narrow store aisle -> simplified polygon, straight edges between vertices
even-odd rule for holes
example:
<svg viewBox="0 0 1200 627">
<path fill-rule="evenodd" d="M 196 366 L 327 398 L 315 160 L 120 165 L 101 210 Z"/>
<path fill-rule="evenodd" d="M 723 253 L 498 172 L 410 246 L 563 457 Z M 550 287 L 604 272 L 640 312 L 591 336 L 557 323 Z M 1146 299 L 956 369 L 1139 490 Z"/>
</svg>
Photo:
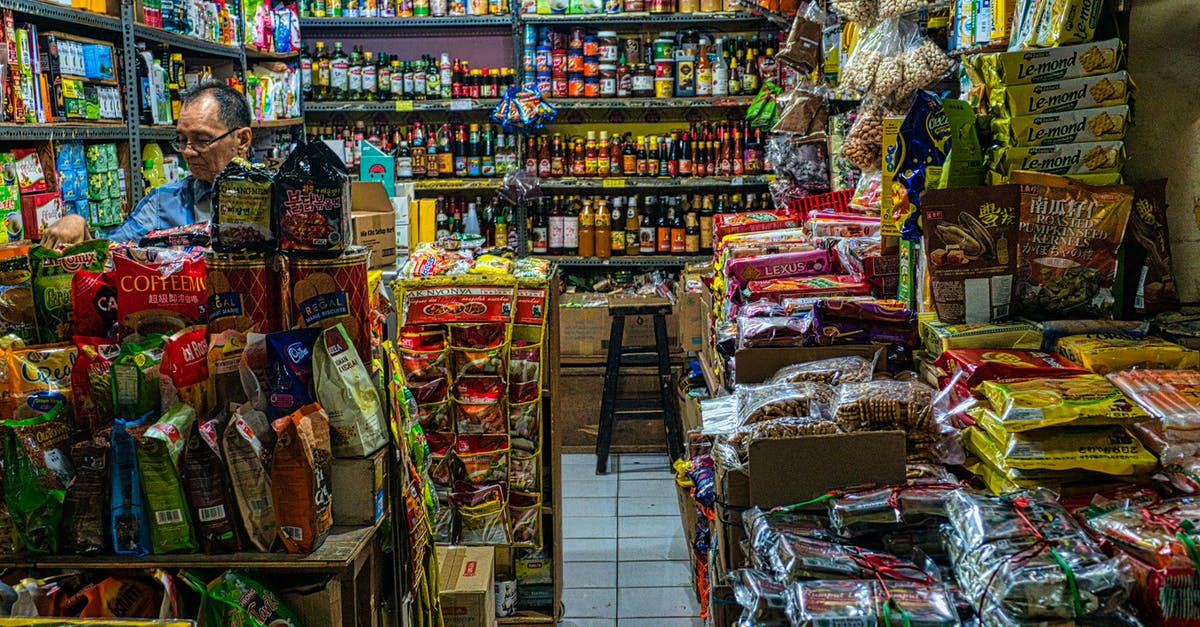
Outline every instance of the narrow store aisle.
<svg viewBox="0 0 1200 627">
<path fill-rule="evenodd" d="M 612 455 L 608 475 L 596 476 L 594 454 L 564 454 L 562 462 L 563 483 L 564 593 L 565 615 L 562 625 L 573 627 L 636 627 L 641 626 L 690 627 L 703 625 L 691 583 L 688 558 L 667 455 Z"/>
</svg>

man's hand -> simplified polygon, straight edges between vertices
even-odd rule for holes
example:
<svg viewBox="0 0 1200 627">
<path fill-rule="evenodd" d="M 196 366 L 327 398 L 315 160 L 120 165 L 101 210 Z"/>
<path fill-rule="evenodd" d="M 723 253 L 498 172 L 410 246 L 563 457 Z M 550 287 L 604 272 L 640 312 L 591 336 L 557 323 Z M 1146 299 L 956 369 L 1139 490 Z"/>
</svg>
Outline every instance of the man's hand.
<svg viewBox="0 0 1200 627">
<path fill-rule="evenodd" d="M 88 232 L 86 221 L 80 216 L 72 214 L 63 217 L 52 225 L 43 230 L 41 242 L 42 246 L 53 249 L 72 245 L 83 241 L 87 238 Z"/>
</svg>

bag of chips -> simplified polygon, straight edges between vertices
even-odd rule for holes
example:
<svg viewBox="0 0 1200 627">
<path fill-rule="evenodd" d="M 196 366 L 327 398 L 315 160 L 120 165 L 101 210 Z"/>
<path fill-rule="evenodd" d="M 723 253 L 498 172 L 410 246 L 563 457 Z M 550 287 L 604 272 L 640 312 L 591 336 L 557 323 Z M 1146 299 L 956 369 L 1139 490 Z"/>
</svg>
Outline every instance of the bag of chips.
<svg viewBox="0 0 1200 627">
<path fill-rule="evenodd" d="M 306 328 L 267 334 L 268 368 L 267 415 L 272 421 L 287 415 L 314 401 L 312 391 L 312 362 L 314 345 L 321 333 L 320 329 Z"/>
<path fill-rule="evenodd" d="M 107 338 L 115 337 L 118 312 L 118 302 L 115 272 L 91 272 L 84 269 L 75 273 L 72 279 L 72 289 L 71 296 L 74 308 L 73 335 Z"/>
<path fill-rule="evenodd" d="M 157 414 L 161 409 L 161 362 L 163 354 L 163 337 L 159 335 L 152 335 L 139 342 L 126 342 L 121 345 L 120 354 L 113 362 L 112 371 L 112 382 L 113 404 L 116 414 L 128 420 L 136 419 L 149 414 Z"/>
<path fill-rule="evenodd" d="M 1100 333 L 1069 336 L 1059 339 L 1056 345 L 1058 352 L 1100 375 L 1132 369 L 1195 370 L 1200 368 L 1200 352 L 1156 337 L 1138 338 L 1120 333 Z"/>
<path fill-rule="evenodd" d="M 62 545 L 66 552 L 76 554 L 102 553 L 108 546 L 106 535 L 106 513 L 109 484 L 109 467 L 108 462 L 109 442 L 100 436 L 73 445 L 70 450 L 71 460 L 75 470 L 75 477 L 66 490 L 63 511 Z"/>
<path fill-rule="evenodd" d="M 111 475 L 110 514 L 113 552 L 120 555 L 144 556 L 150 554 L 152 545 L 150 536 L 149 517 L 142 489 L 135 440 L 135 436 L 141 434 L 148 425 L 146 417 L 135 420 L 116 419 L 111 436 Z"/>
<path fill-rule="evenodd" d="M 275 249 L 276 240 L 272 227 L 272 173 L 263 164 L 252 164 L 241 158 L 234 158 L 216 178 L 212 191 L 213 206 L 211 230 L 212 248 L 218 252 L 243 252 L 248 251 L 271 252 Z"/>
<path fill-rule="evenodd" d="M 207 415 L 217 406 L 213 388 L 208 376 L 206 326 L 198 325 L 186 328 L 164 339 L 162 360 L 160 364 L 162 404 L 169 407 L 177 402 L 183 402 L 192 407 L 198 415 Z"/>
<path fill-rule="evenodd" d="M 207 323 L 206 306 L 207 302 L 206 271 L 203 249 L 157 249 L 127 248 L 114 255 L 120 325 L 124 337 L 133 334 L 144 336 L 152 334 L 170 335 L 189 326 Z"/>
<path fill-rule="evenodd" d="M 223 411 L 206 420 L 201 419 L 186 442 L 181 468 L 181 480 L 188 497 L 188 501 L 201 551 L 205 553 L 223 553 L 236 552 L 242 548 L 235 520 L 237 514 L 230 483 L 226 476 L 220 448 L 220 437 L 228 422 L 228 417 Z"/>
<path fill-rule="evenodd" d="M 275 446 L 276 436 L 263 413 L 244 406 L 237 406 L 221 438 L 224 456 L 242 524 L 251 543 L 260 551 L 270 551 L 276 535 L 276 518 L 272 495 L 271 474 L 272 452 Z"/>
<path fill-rule="evenodd" d="M 73 276 L 79 269 L 98 273 L 104 270 L 108 254 L 109 240 L 91 240 L 58 251 L 35 245 L 30 251 L 30 262 L 32 273 L 33 301 L 38 324 L 38 335 L 40 343 L 50 343 L 68 341 L 73 333 L 72 325 L 74 314 L 71 297 Z"/>
<path fill-rule="evenodd" d="M 10 429 L 0 427 L 4 455 L 3 474 L 4 499 L 9 515 L 15 524 L 25 550 L 36 553 L 56 553 L 58 546 L 58 532 L 62 511 L 63 492 L 45 488 L 35 464 L 23 449 Z"/>
<path fill-rule="evenodd" d="M 30 248 L 26 245 L 0 245 L 0 335 L 14 335 L 26 342 L 33 343 L 38 342 L 37 318 L 31 278 L 31 262 L 28 252 Z"/>
<path fill-rule="evenodd" d="M 185 493 L 179 477 L 179 465 L 186 442 L 196 418 L 195 410 L 182 403 L 176 403 L 137 439 L 137 455 L 142 487 L 145 497 L 154 554 L 165 554 L 178 551 L 194 552 L 198 549 Z"/>
<path fill-rule="evenodd" d="M 299 618 L 270 589 L 245 574 L 231 571 L 226 571 L 207 585 L 204 604 L 208 609 L 206 616 L 213 620 L 212 625 L 241 625 L 247 627 L 302 627 Z"/>
<path fill-rule="evenodd" d="M 77 428 L 85 432 L 96 433 L 113 422 L 112 385 L 111 369 L 113 361 L 120 355 L 120 345 L 103 339 L 77 336 L 75 340 L 77 348 L 77 357 L 71 372 L 72 397 L 74 405 L 74 415 Z"/>
<path fill-rule="evenodd" d="M 314 348 L 313 365 L 317 399 L 327 414 L 332 452 L 339 457 L 365 457 L 387 444 L 382 404 L 376 388 L 343 326 L 339 325 L 323 330 Z"/>
<path fill-rule="evenodd" d="M 337 257 L 349 246 L 351 238 L 350 219 L 351 206 L 349 177 L 343 160 L 321 141 L 299 144 L 293 149 L 275 176 L 273 206 L 274 214 L 278 224 L 279 246 L 281 250 L 320 256 Z"/>
<path fill-rule="evenodd" d="M 272 487 L 280 539 L 289 553 L 309 554 L 322 544 L 332 524 L 331 495 L 329 481 L 331 464 L 329 419 L 319 404 L 311 404 L 273 422 L 272 425 L 278 437 L 271 468 Z"/>
</svg>

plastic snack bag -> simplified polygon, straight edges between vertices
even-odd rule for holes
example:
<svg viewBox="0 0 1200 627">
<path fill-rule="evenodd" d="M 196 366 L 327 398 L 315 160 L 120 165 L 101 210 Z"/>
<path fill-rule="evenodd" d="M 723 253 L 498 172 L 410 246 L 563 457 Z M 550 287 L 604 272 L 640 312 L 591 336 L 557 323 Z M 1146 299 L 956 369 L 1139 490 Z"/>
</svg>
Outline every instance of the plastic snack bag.
<svg viewBox="0 0 1200 627">
<path fill-rule="evenodd" d="M 220 252 L 272 252 L 276 244 L 272 221 L 272 173 L 265 166 L 252 164 L 241 158 L 234 158 L 217 177 L 213 186 L 213 205 L 211 233 L 213 250 Z"/>
<path fill-rule="evenodd" d="M 4 498 L 8 511 L 18 531 L 25 550 L 36 553 L 56 553 L 58 546 L 58 530 L 61 519 L 63 492 L 44 488 L 34 465 L 9 429 L 0 427 L 0 437 L 3 441 L 4 460 L 3 475 Z"/>
<path fill-rule="evenodd" d="M 138 464 L 154 554 L 165 554 L 178 551 L 195 552 L 198 548 L 185 492 L 179 477 L 179 465 L 188 435 L 196 421 L 195 411 L 187 405 L 178 402 L 136 440 Z"/>
<path fill-rule="evenodd" d="M 113 426 L 111 438 L 111 476 L 112 482 L 110 507 L 112 542 L 114 552 L 119 555 L 145 556 L 151 553 L 152 547 L 149 524 L 149 513 L 142 491 L 135 436 L 143 432 L 147 426 L 147 416 L 134 422 L 118 418 Z"/>
<path fill-rule="evenodd" d="M 33 302 L 37 319 L 39 342 L 44 343 L 68 341 L 73 333 L 72 325 L 74 314 L 71 297 L 74 271 L 83 270 L 99 273 L 103 270 L 108 257 L 109 240 L 91 240 L 57 251 L 34 245 L 29 254 L 32 276 Z"/>
<path fill-rule="evenodd" d="M 245 574 L 227 570 L 207 585 L 204 605 L 209 608 L 207 615 L 215 620 L 214 625 L 243 625 L 247 627 L 302 627 L 299 618 L 267 587 Z"/>
<path fill-rule="evenodd" d="M 274 178 L 274 215 L 278 225 L 280 250 L 318 256 L 338 256 L 349 246 L 351 238 L 350 219 L 350 185 L 346 168 L 342 160 L 323 142 L 301 143 L 289 155 Z"/>
<path fill-rule="evenodd" d="M 71 448 L 71 457 L 76 476 L 67 487 L 63 506 L 62 539 L 64 551 L 73 554 L 90 554 L 103 552 L 109 545 L 106 531 L 107 523 L 104 516 L 109 486 L 109 442 L 100 436 L 74 444 Z"/>
<path fill-rule="evenodd" d="M 242 524 L 251 543 L 260 551 L 270 551 L 276 535 L 276 518 L 272 495 L 271 472 L 271 458 L 275 445 L 276 436 L 264 413 L 242 406 L 236 408 L 222 437 L 222 448 Z"/>
<path fill-rule="evenodd" d="M 329 420 L 319 404 L 311 404 L 271 424 L 278 437 L 271 468 L 272 490 L 280 539 L 289 553 L 309 554 L 322 544 L 332 524 L 331 494 L 328 482 L 331 461 Z"/>
<path fill-rule="evenodd" d="M 313 350 L 317 340 L 321 333 L 319 329 L 306 328 L 267 334 L 266 338 L 268 355 L 268 380 L 269 384 L 267 410 L 268 419 L 274 420 L 287 415 L 313 401 L 312 384 L 312 366 Z"/>
<path fill-rule="evenodd" d="M 361 361 L 343 326 L 339 324 L 323 331 L 314 348 L 313 369 L 317 399 L 328 415 L 332 452 L 339 457 L 362 457 L 370 454 L 387 443 L 383 413 L 383 407 L 374 384 Z"/>
</svg>

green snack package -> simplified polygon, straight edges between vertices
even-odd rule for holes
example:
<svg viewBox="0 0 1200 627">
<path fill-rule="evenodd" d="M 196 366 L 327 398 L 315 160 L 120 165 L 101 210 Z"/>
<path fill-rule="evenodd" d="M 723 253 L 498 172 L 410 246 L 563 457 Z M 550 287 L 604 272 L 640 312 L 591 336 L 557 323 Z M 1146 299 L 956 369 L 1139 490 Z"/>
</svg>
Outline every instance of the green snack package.
<svg viewBox="0 0 1200 627">
<path fill-rule="evenodd" d="M 3 490 L 5 503 L 26 550 L 35 553 L 57 553 L 58 533 L 62 511 L 63 491 L 43 488 L 35 465 L 29 459 L 10 429 L 2 427 L 0 434 L 3 444 L 4 461 Z"/>
<path fill-rule="evenodd" d="M 40 343 L 54 343 L 72 340 L 73 305 L 71 295 L 72 278 L 76 271 L 85 270 L 97 273 L 103 271 L 108 255 L 109 240 L 90 240 L 58 251 L 35 245 L 30 251 L 30 258 L 35 315 L 38 323 L 39 339 Z"/>
<path fill-rule="evenodd" d="M 950 129 L 949 149 L 936 186 L 939 190 L 954 187 L 973 187 L 983 185 L 985 176 L 984 158 L 976 127 L 976 116 L 970 105 L 963 100 L 943 99 L 942 104 Z"/>
<path fill-rule="evenodd" d="M 121 345 L 120 352 L 112 365 L 112 382 L 113 404 L 117 416 L 129 419 L 136 419 L 149 413 L 153 415 L 159 413 L 161 405 L 160 378 L 160 366 L 163 354 L 163 339 L 161 335 L 154 334 L 147 337 L 140 342 L 126 342 Z"/>
<path fill-rule="evenodd" d="M 182 403 L 176 403 L 137 440 L 137 454 L 143 492 L 146 500 L 153 552 L 159 554 L 183 551 L 196 552 L 198 548 L 185 493 L 179 477 L 178 465 L 189 434 L 196 419 L 195 410 Z"/>
<path fill-rule="evenodd" d="M 241 625 L 245 627 L 301 627 L 301 622 L 295 613 L 282 603 L 278 596 L 264 585 L 244 574 L 232 571 L 227 571 L 206 585 L 206 597 L 203 604 L 206 608 L 205 616 L 215 620 L 212 625 Z"/>
</svg>

